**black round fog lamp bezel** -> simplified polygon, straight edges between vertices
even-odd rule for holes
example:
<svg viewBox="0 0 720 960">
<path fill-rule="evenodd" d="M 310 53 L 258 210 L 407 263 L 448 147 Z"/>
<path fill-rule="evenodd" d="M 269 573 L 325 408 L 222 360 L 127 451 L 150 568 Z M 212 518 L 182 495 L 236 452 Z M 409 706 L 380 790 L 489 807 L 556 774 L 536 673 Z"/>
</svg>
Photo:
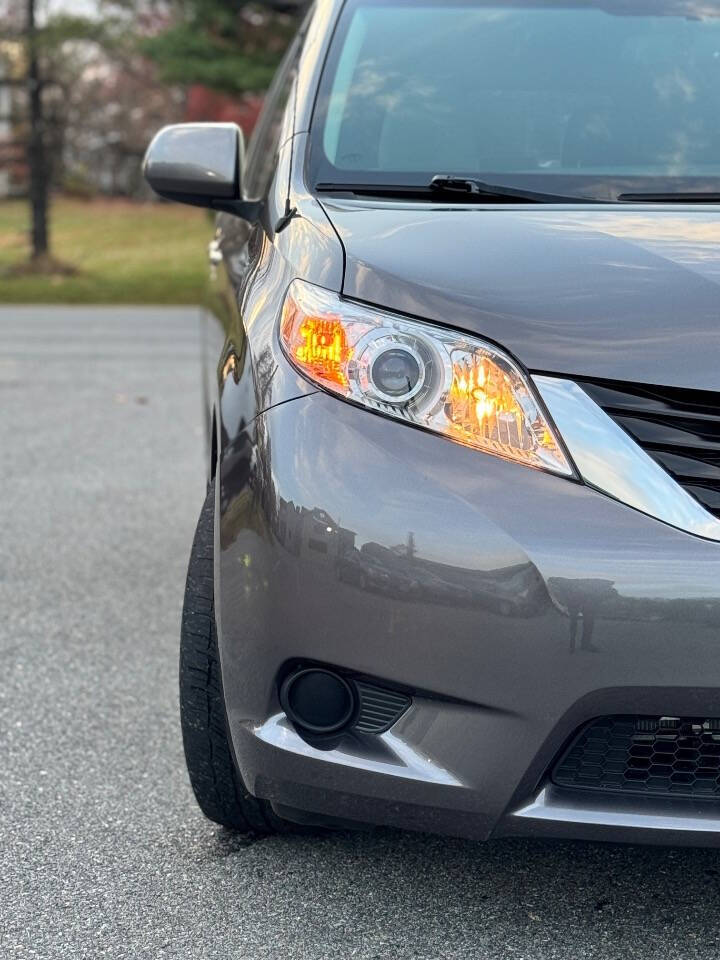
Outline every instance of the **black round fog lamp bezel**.
<svg viewBox="0 0 720 960">
<path fill-rule="evenodd" d="M 353 685 L 339 674 L 333 671 L 317 667 L 309 667 L 292 673 L 286 677 L 280 688 L 279 697 L 282 708 L 292 723 L 304 732 L 322 736 L 337 733 L 351 726 L 358 710 L 358 697 Z M 348 700 L 348 708 L 339 720 L 330 725 L 320 725 L 309 723 L 296 713 L 291 700 L 292 689 L 300 679 L 309 674 L 324 674 L 340 684 L 345 690 Z"/>
</svg>

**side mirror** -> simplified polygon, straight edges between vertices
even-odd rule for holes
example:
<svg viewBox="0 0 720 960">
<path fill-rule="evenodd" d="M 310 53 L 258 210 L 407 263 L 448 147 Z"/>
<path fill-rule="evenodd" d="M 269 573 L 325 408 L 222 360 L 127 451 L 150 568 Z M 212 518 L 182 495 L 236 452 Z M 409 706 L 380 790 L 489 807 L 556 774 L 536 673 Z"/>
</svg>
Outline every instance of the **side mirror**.
<svg viewBox="0 0 720 960">
<path fill-rule="evenodd" d="M 244 137 L 241 129 L 234 123 L 188 123 L 164 127 L 155 135 L 146 152 L 143 164 L 144 176 L 153 190 L 166 199 L 201 207 L 233 213 L 248 220 L 255 220 L 259 214 L 261 202 L 244 200 L 242 189 L 242 176 L 244 160 Z"/>
</svg>

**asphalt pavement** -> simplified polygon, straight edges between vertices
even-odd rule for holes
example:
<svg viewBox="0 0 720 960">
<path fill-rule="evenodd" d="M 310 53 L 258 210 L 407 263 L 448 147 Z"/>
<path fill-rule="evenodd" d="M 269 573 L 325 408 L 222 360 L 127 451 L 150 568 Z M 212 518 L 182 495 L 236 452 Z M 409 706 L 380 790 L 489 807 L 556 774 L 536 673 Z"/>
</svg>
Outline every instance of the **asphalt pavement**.
<svg viewBox="0 0 720 960">
<path fill-rule="evenodd" d="M 335 958 L 491 960 L 716 958 L 720 948 L 720 851 L 524 841 L 482 844 L 388 831 L 315 837 L 258 839 L 235 837 L 206 821 L 195 807 L 184 768 L 178 721 L 176 657 L 184 575 L 192 533 L 204 493 L 197 311 L 176 309 L 4 308 L 0 315 L 0 958 L 189 958 L 208 960 L 323 960 Z"/>
</svg>

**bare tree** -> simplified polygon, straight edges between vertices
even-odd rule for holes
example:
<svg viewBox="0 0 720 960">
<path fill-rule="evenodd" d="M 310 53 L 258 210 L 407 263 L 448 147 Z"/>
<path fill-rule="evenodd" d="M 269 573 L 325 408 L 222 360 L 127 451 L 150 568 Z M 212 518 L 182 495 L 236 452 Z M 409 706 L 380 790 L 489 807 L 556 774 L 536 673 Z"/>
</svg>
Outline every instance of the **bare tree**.
<svg viewBox="0 0 720 960">
<path fill-rule="evenodd" d="M 59 11 L 38 20 L 40 0 L 25 0 L 23 21 L 18 6 L 0 11 L 3 33 L 22 48 L 24 99 L 21 122 L 17 125 L 24 143 L 31 222 L 30 232 L 31 250 L 30 260 L 12 267 L 13 272 L 73 273 L 75 269 L 51 256 L 50 203 L 52 186 L 59 182 L 62 169 L 62 154 L 69 109 L 70 93 L 78 81 L 87 58 L 88 46 L 114 43 L 125 34 L 122 29 L 131 23 L 131 13 L 122 11 L 125 17 L 92 17 Z"/>
<path fill-rule="evenodd" d="M 28 101 L 29 105 L 29 132 L 27 152 L 29 175 L 29 192 L 32 220 L 31 232 L 32 244 L 32 257 L 34 261 L 46 260 L 49 254 L 48 231 L 48 166 L 46 154 L 42 86 L 40 74 L 35 14 L 36 0 L 27 0 L 27 13 L 26 32 Z"/>
</svg>

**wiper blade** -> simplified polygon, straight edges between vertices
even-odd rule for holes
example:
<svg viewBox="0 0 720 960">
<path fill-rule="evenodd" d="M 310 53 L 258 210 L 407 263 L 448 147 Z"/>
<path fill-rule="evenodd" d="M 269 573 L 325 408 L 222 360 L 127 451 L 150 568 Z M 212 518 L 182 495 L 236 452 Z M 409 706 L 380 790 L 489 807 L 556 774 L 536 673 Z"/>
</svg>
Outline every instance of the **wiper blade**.
<svg viewBox="0 0 720 960">
<path fill-rule="evenodd" d="M 649 202 L 672 203 L 720 203 L 720 193 L 712 192 L 641 192 L 639 193 L 623 193 L 618 196 L 618 200 L 624 202 Z"/>
<path fill-rule="evenodd" d="M 594 203 L 603 201 L 587 200 L 576 197 L 571 197 L 493 184 L 478 179 L 445 175 L 436 175 L 431 180 L 429 188 L 432 192 L 441 195 L 465 195 L 475 199 L 476 203 L 479 199 L 486 198 L 509 202 L 552 203 Z"/>
<path fill-rule="evenodd" d="M 380 197 L 425 200 L 436 200 L 447 203 L 450 199 L 458 202 L 479 203 L 486 201 L 512 203 L 601 203 L 605 201 L 558 195 L 490 184 L 481 180 L 447 175 L 437 175 L 426 185 L 351 183 L 319 183 L 316 187 L 317 192 L 332 193 L 349 193 L 360 196 Z"/>
</svg>

